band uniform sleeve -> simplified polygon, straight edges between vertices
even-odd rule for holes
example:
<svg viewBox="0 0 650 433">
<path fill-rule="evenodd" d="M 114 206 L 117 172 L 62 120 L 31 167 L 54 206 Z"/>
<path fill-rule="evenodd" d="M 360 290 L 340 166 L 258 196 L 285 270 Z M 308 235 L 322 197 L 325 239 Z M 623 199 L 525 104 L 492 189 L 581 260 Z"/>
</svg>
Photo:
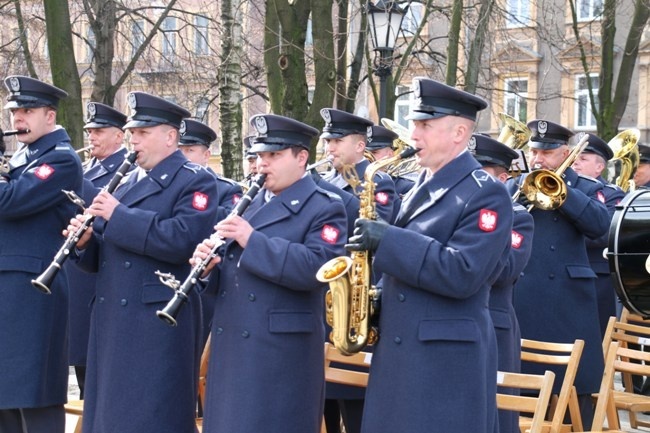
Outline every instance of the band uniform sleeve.
<svg viewBox="0 0 650 433">
<path fill-rule="evenodd" d="M 376 211 L 379 218 L 392 224 L 394 215 L 394 206 L 399 206 L 399 198 L 396 192 L 394 183 L 390 177 L 384 173 L 377 173 L 374 178 L 376 183 L 375 192 L 375 197 Z"/>
<path fill-rule="evenodd" d="M 493 285 L 498 286 L 510 285 L 516 281 L 527 264 L 532 253 L 532 249 L 534 230 L 534 220 L 531 214 L 521 205 L 517 205 L 513 215 L 513 224 L 511 245 L 507 255 L 504 268 Z"/>
<path fill-rule="evenodd" d="M 116 207 L 111 218 L 107 223 L 103 236 L 105 240 L 112 242 L 123 249 L 171 263 L 185 263 L 191 256 L 197 244 L 210 234 L 216 217 L 218 206 L 216 185 L 211 175 L 203 171 L 191 172 L 189 181 L 184 178 L 175 178 L 169 189 L 176 191 L 176 195 L 164 194 L 160 195 L 165 201 L 146 208 L 135 206 L 131 207 L 121 204 Z M 193 205 L 196 192 L 206 195 L 208 199 L 207 209 L 197 210 Z M 158 207 L 170 207 L 168 214 L 163 216 Z M 181 181 L 185 185 L 178 185 Z"/>
<path fill-rule="evenodd" d="M 576 229 L 582 233 L 588 238 L 593 239 L 604 235 L 608 231 L 610 223 L 610 219 L 608 211 L 604 203 L 599 200 L 599 197 L 603 197 L 603 187 L 601 183 L 597 181 L 579 177 L 572 171 L 569 168 L 566 173 L 565 181 L 567 181 L 567 196 L 565 201 L 559 209 L 559 212 L 563 214 L 572 222 Z"/>
</svg>

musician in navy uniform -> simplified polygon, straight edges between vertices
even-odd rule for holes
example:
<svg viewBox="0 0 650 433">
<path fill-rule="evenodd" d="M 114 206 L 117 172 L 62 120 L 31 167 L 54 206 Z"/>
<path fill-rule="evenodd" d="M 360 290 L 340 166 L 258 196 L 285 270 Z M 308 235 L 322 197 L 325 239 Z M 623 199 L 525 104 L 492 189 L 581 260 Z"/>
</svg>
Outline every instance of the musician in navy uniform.
<svg viewBox="0 0 650 433">
<path fill-rule="evenodd" d="M 633 178 L 636 188 L 650 188 L 650 146 L 644 144 L 638 143 L 639 157 L 639 163 Z"/>
<path fill-rule="evenodd" d="M 97 217 L 90 231 L 85 232 L 77 246 L 80 251 L 79 266 L 86 271 L 97 273 L 96 295 L 91 318 L 83 424 L 83 431 L 96 433 L 109 432 L 131 433 L 142 432 L 190 433 L 195 431 L 198 367 L 202 347 L 201 330 L 201 305 L 198 291 L 193 291 L 177 317 L 178 327 L 170 327 L 155 316 L 175 294 L 156 276 L 156 270 L 182 279 L 191 271 L 188 261 L 197 244 L 210 233 L 218 208 L 215 180 L 206 170 L 188 161 L 178 148 L 179 130 L 183 118 L 189 116 L 188 111 L 170 101 L 138 91 L 127 95 L 131 114 L 124 128 L 130 134 L 130 144 L 137 153 L 138 166 L 112 195 L 105 191 L 98 193 L 87 211 Z M 67 232 L 81 226 L 81 216 L 72 220 Z"/>
<path fill-rule="evenodd" d="M 29 130 L 16 135 L 22 146 L 9 161 L 9 171 L 0 175 L 0 319 L 0 432 L 64 433 L 65 417 L 63 406 L 67 399 L 68 363 L 67 331 L 68 311 L 68 288 L 65 270 L 59 273 L 52 283 L 51 295 L 45 295 L 30 284 L 49 264 L 63 242 L 60 233 L 77 209 L 61 190 L 73 190 L 80 196 L 82 188 L 82 171 L 80 158 L 75 153 L 66 130 L 56 124 L 58 102 L 68 94 L 55 86 L 28 77 L 10 76 L 3 81 L 9 93 L 5 109 L 10 110 L 13 129 Z"/>
<path fill-rule="evenodd" d="M 596 239 L 606 233 L 609 227 L 609 215 L 606 207 L 600 199 L 603 193 L 603 185 L 595 179 L 580 176 L 569 166 L 561 176 L 567 188 L 566 199 L 557 210 L 532 209 L 535 226 L 532 255 L 522 275 L 515 285 L 515 307 L 523 338 L 563 343 L 572 343 L 577 339 L 583 339 L 585 343 L 575 383 L 581 406 L 582 421 L 586 428 L 592 424 L 592 410 L 591 394 L 598 391 L 604 365 L 599 327 L 597 297 L 595 287 L 596 275 L 590 266 L 587 254 L 586 239 Z M 526 124 L 532 132 L 529 143 L 529 162 L 532 169 L 556 170 L 570 155 L 568 143 L 573 134 L 570 130 L 558 124 L 544 120 L 535 120 Z M 542 373 L 549 366 L 522 364 L 522 371 L 529 373 Z M 564 370 L 556 367 L 555 393 L 559 392 L 564 376 Z M 518 188 L 518 184 L 513 182 L 513 194 Z M 524 199 L 525 206 L 530 204 Z"/>
<path fill-rule="evenodd" d="M 531 255 L 534 226 L 533 218 L 521 204 L 514 202 L 513 207 L 513 224 L 510 250 L 503 270 L 491 287 L 489 300 L 490 312 L 496 333 L 498 352 L 498 371 L 520 372 L 521 344 L 521 335 L 513 303 L 513 287 L 527 263 Z M 512 162 L 517 159 L 519 154 L 509 147 L 498 141 L 482 134 L 474 134 L 468 145 L 468 149 L 481 164 L 484 170 L 504 184 L 510 177 L 509 172 Z M 519 414 L 512 411 L 499 411 L 499 433 L 519 433 Z M 503 388 L 500 392 L 514 394 L 517 390 Z"/>
<path fill-rule="evenodd" d="M 208 165 L 211 153 L 210 148 L 211 144 L 217 139 L 217 134 L 212 128 L 198 121 L 190 119 L 186 119 L 181 126 L 181 134 L 179 143 L 179 147 L 188 160 L 206 168 L 215 178 L 217 182 L 219 209 L 218 219 L 224 218 L 229 214 L 233 207 L 242 196 L 242 188 L 235 181 L 226 178 L 214 172 Z"/>
<path fill-rule="evenodd" d="M 290 118 L 268 114 L 252 116 L 251 124 L 258 131 L 250 151 L 257 152 L 259 172 L 267 175 L 264 187 L 241 216 L 232 216 L 216 225 L 217 234 L 226 239 L 222 258 L 216 257 L 206 270 L 212 269 L 206 291 L 217 291 L 217 304 L 214 312 L 203 433 L 294 433 L 317 432 L 321 426 L 324 389 L 323 340 L 324 285 L 316 280 L 316 273 L 325 262 L 344 253 L 343 246 L 347 230 L 345 210 L 339 197 L 317 187 L 306 170 L 310 141 L 319 133 L 316 129 Z M 207 240 L 195 251 L 195 258 L 204 261 L 214 242 Z"/>
<path fill-rule="evenodd" d="M 589 134 L 589 144 L 572 165 L 573 170 L 580 175 L 594 178 L 604 185 L 603 192 L 596 197 L 607 206 L 610 224 L 615 212 L 615 208 L 625 196 L 624 191 L 616 185 L 609 183 L 601 176 L 607 166 L 607 162 L 614 156 L 613 151 L 605 141 L 593 134 Z M 603 256 L 604 249 L 608 247 L 609 231 L 606 231 L 602 236 L 596 239 L 587 239 L 586 244 L 590 264 L 597 276 L 595 281 L 597 293 L 601 338 L 604 337 L 609 318 L 617 314 L 616 310 L 617 298 L 610 273 L 608 260 Z"/>
<path fill-rule="evenodd" d="M 325 125 L 320 136 L 325 142 L 326 152 L 327 157 L 331 159 L 334 169 L 325 173 L 323 179 L 343 190 L 358 195 L 362 188 L 360 185 L 352 187 L 343 175 L 343 169 L 345 165 L 353 167 L 352 173 L 359 182 L 363 183 L 366 170 L 371 163 L 363 156 L 367 145 L 367 129 L 373 125 L 370 120 L 342 111 L 329 108 L 321 109 L 321 115 L 325 121 Z M 388 175 L 382 172 L 377 172 L 374 179 L 376 184 L 375 195 L 376 208 L 379 218 L 391 223 L 393 219 L 393 211 L 397 197 L 394 184 Z"/>
<path fill-rule="evenodd" d="M 415 158 L 424 169 L 414 187 L 404 199 L 394 227 L 382 221 L 358 220 L 348 249 L 374 252 L 374 268 L 383 274 L 379 335 L 372 360 L 363 416 L 362 433 L 425 432 L 497 432 L 496 387 L 497 353 L 495 333 L 488 306 L 490 287 L 500 273 L 510 248 L 513 216 L 511 199 L 504 187 L 486 172 L 467 150 L 478 112 L 488 105 L 483 99 L 433 80 L 415 77 L 412 85 L 415 101 L 409 116 L 415 126 L 411 136 L 419 152 Z"/>
<path fill-rule="evenodd" d="M 89 205 L 100 190 L 108 184 L 124 161 L 127 151 L 123 145 L 124 141 L 124 132 L 122 128 L 126 122 L 127 116 L 112 107 L 96 102 L 89 102 L 86 106 L 86 122 L 84 126 L 89 143 L 91 157 L 83 167 L 84 184 L 83 197 L 84 202 Z M 87 356 L 90 321 L 90 304 L 95 295 L 95 275 L 81 271 L 73 262 L 67 261 L 64 265 L 67 270 L 70 290 L 69 313 L 69 364 L 75 367 L 75 372 L 80 391 L 80 399 L 84 398 L 86 360 Z"/>
<path fill-rule="evenodd" d="M 243 182 L 249 188 L 258 172 L 257 167 L 257 155 L 250 150 L 252 145 L 251 140 L 254 137 L 250 136 L 246 136 L 243 140 L 244 148 L 244 157 L 246 161 L 247 165 L 247 173 L 246 177 Z"/>
<path fill-rule="evenodd" d="M 367 130 L 367 148 L 375 158 L 376 160 L 393 157 L 395 149 L 394 146 L 394 141 L 399 138 L 398 134 L 382 126 L 375 125 Z M 395 186 L 396 191 L 400 199 L 406 195 L 414 185 L 414 181 L 403 176 L 397 176 L 390 174 Z M 400 206 L 395 206 L 398 210 Z"/>
</svg>

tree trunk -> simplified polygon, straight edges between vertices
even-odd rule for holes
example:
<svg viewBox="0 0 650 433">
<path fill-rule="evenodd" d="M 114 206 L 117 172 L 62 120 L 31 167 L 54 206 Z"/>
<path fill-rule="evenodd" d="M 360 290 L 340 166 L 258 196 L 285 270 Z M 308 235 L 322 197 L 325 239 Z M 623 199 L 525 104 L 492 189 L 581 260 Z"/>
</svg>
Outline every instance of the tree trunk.
<svg viewBox="0 0 650 433">
<path fill-rule="evenodd" d="M 483 51 L 486 35 L 488 31 L 494 3 L 494 0 L 481 0 L 481 6 L 479 12 L 478 21 L 474 36 L 471 42 L 467 64 L 464 90 L 471 93 L 476 93 L 479 76 L 479 72 L 481 65 L 481 55 Z"/>
<path fill-rule="evenodd" d="M 44 7 L 47 31 L 49 53 L 53 84 L 67 92 L 69 96 L 60 102 L 57 117 L 57 121 L 65 127 L 75 148 L 82 148 L 84 143 L 83 126 L 83 111 L 81 101 L 81 85 L 73 49 L 72 32 L 68 4 L 67 0 L 44 0 Z"/>
<path fill-rule="evenodd" d="M 457 81 L 458 60 L 462 19 L 463 0 L 453 0 L 451 20 L 448 35 L 447 63 L 446 76 L 446 84 L 454 87 Z"/>
<path fill-rule="evenodd" d="M 221 154 L 223 171 L 225 176 L 232 179 L 242 179 L 244 176 L 242 162 L 242 141 L 241 132 L 242 128 L 241 61 L 243 51 L 242 44 L 242 15 L 238 14 L 239 6 L 238 1 L 228 0 L 222 0 L 221 9 L 221 18 L 224 29 L 221 41 L 221 72 L 219 76 L 219 86 L 220 100 L 219 104 L 221 141 Z"/>
</svg>

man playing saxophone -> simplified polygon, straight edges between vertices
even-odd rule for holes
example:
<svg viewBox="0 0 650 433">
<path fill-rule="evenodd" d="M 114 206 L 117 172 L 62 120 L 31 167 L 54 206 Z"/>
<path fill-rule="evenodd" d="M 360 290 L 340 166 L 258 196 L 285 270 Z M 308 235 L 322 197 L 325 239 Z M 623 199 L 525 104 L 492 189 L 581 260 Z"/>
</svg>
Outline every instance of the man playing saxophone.
<svg viewBox="0 0 650 433">
<path fill-rule="evenodd" d="M 415 159 L 424 169 L 410 193 L 404 198 L 394 226 L 379 220 L 360 219 L 356 223 L 355 236 L 350 239 L 348 249 L 374 252 L 374 269 L 382 274 L 382 300 L 379 325 L 380 337 L 373 354 L 362 424 L 362 433 L 427 432 L 494 432 L 497 424 L 495 397 L 496 389 L 497 351 L 495 333 L 488 306 L 489 289 L 502 267 L 510 247 L 513 215 L 511 200 L 505 188 L 486 172 L 467 150 L 478 112 L 488 106 L 481 98 L 430 79 L 418 77 L 411 83 L 415 98 L 409 117 L 415 125 L 411 137 L 419 151 Z"/>
<path fill-rule="evenodd" d="M 532 210 L 535 226 L 532 255 L 515 287 L 515 307 L 523 338 L 572 344 L 577 339 L 584 339 L 585 345 L 575 382 L 581 406 L 582 420 L 585 428 L 590 427 L 592 407 L 591 394 L 598 391 L 604 365 L 601 342 L 596 293 L 594 282 L 596 275 L 590 267 L 586 247 L 586 239 L 595 239 L 606 233 L 609 227 L 609 215 L 605 205 L 602 184 L 594 179 L 578 175 L 571 167 L 567 167 L 560 179 L 566 189 L 566 199 L 560 202 L 557 209 L 541 209 L 536 206 Z M 534 171 L 517 179 L 521 182 L 541 169 L 553 171 L 567 164 L 570 153 L 568 143 L 574 132 L 554 122 L 540 119 L 531 121 L 527 125 L 531 132 L 529 144 L 530 154 L 528 160 Z M 554 391 L 558 393 L 564 376 L 563 369 L 557 367 Z M 543 373 L 542 366 L 536 367 L 524 364 L 521 371 L 528 373 Z M 543 192 L 544 188 L 540 188 L 541 195 L 548 195 Z"/>
<path fill-rule="evenodd" d="M 316 278 L 316 272 L 327 261 L 344 253 L 343 245 L 347 231 L 345 210 L 339 197 L 317 187 L 306 169 L 310 142 L 319 133 L 316 129 L 290 118 L 268 114 L 252 116 L 250 123 L 257 133 L 252 140 L 251 151 L 257 153 L 259 173 L 267 175 L 265 184 L 242 216 L 230 216 L 215 226 L 217 233 L 226 240 L 222 258 L 215 258 L 206 269 L 210 274 L 206 290 L 218 294 L 212 323 L 211 346 L 203 433 L 302 433 L 319 431 L 322 415 L 324 386 L 323 343 L 325 339 L 323 323 L 324 287 Z M 192 265 L 206 260 L 213 244 L 209 238 L 196 248 Z"/>
</svg>

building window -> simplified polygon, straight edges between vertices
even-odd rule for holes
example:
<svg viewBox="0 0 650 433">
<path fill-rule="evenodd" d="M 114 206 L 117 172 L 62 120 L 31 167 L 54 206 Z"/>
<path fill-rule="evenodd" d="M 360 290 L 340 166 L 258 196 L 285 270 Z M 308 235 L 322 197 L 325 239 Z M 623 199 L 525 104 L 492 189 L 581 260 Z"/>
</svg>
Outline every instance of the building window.
<svg viewBox="0 0 650 433">
<path fill-rule="evenodd" d="M 578 20 L 582 21 L 585 20 L 589 20 L 600 17 L 603 11 L 603 0 L 577 0 L 577 12 Z"/>
<path fill-rule="evenodd" d="M 311 16 L 311 14 L 307 24 L 306 35 L 305 46 L 309 47 L 313 46 L 313 25 L 312 21 Z"/>
<path fill-rule="evenodd" d="M 134 57 L 137 51 L 143 44 L 145 40 L 144 25 L 144 20 L 136 20 L 131 23 L 131 37 L 132 45 L 131 56 Z"/>
<path fill-rule="evenodd" d="M 394 111 L 394 115 L 395 121 L 405 127 L 408 127 L 408 121 L 405 117 L 409 114 L 411 103 L 413 99 L 413 93 L 409 86 L 399 85 L 395 87 L 396 97 Z"/>
<path fill-rule="evenodd" d="M 197 104 L 195 114 L 195 118 L 201 121 L 206 124 L 209 124 L 209 110 L 210 100 L 205 97 L 201 98 Z"/>
<path fill-rule="evenodd" d="M 528 0 L 507 0 L 507 5 L 506 9 L 507 13 L 506 18 L 506 27 L 511 28 L 529 25 L 531 18 L 531 2 Z"/>
<path fill-rule="evenodd" d="M 525 123 L 527 120 L 527 102 L 528 80 L 520 78 L 516 78 L 512 79 L 505 79 L 504 109 L 507 114 L 520 121 Z"/>
<path fill-rule="evenodd" d="M 194 38 L 194 50 L 195 54 L 200 55 L 207 55 L 209 51 L 208 40 L 208 18 L 204 16 L 194 16 L 194 25 L 195 29 Z"/>
<path fill-rule="evenodd" d="M 177 26 L 175 17 L 166 17 L 161 25 L 161 29 L 163 33 L 162 50 L 163 56 L 167 57 L 171 57 L 175 55 L 176 43 L 176 32 Z"/>
<path fill-rule="evenodd" d="M 85 44 L 86 63 L 91 63 L 93 59 L 96 46 L 96 39 L 93 31 L 90 25 L 87 30 L 87 36 Z"/>
<path fill-rule="evenodd" d="M 582 75 L 577 77 L 576 78 L 575 92 L 576 106 L 575 108 L 576 112 L 576 128 L 586 129 L 596 127 L 596 120 L 591 108 L 587 83 L 587 76 Z M 591 83 L 593 93 L 595 100 L 597 110 L 598 108 L 598 102 L 597 98 L 599 81 L 598 75 L 590 75 L 589 79 Z"/>
<path fill-rule="evenodd" d="M 418 28 L 422 20 L 423 14 L 424 5 L 421 4 L 411 3 L 403 20 L 401 27 L 404 32 L 408 35 L 414 35 Z"/>
</svg>

